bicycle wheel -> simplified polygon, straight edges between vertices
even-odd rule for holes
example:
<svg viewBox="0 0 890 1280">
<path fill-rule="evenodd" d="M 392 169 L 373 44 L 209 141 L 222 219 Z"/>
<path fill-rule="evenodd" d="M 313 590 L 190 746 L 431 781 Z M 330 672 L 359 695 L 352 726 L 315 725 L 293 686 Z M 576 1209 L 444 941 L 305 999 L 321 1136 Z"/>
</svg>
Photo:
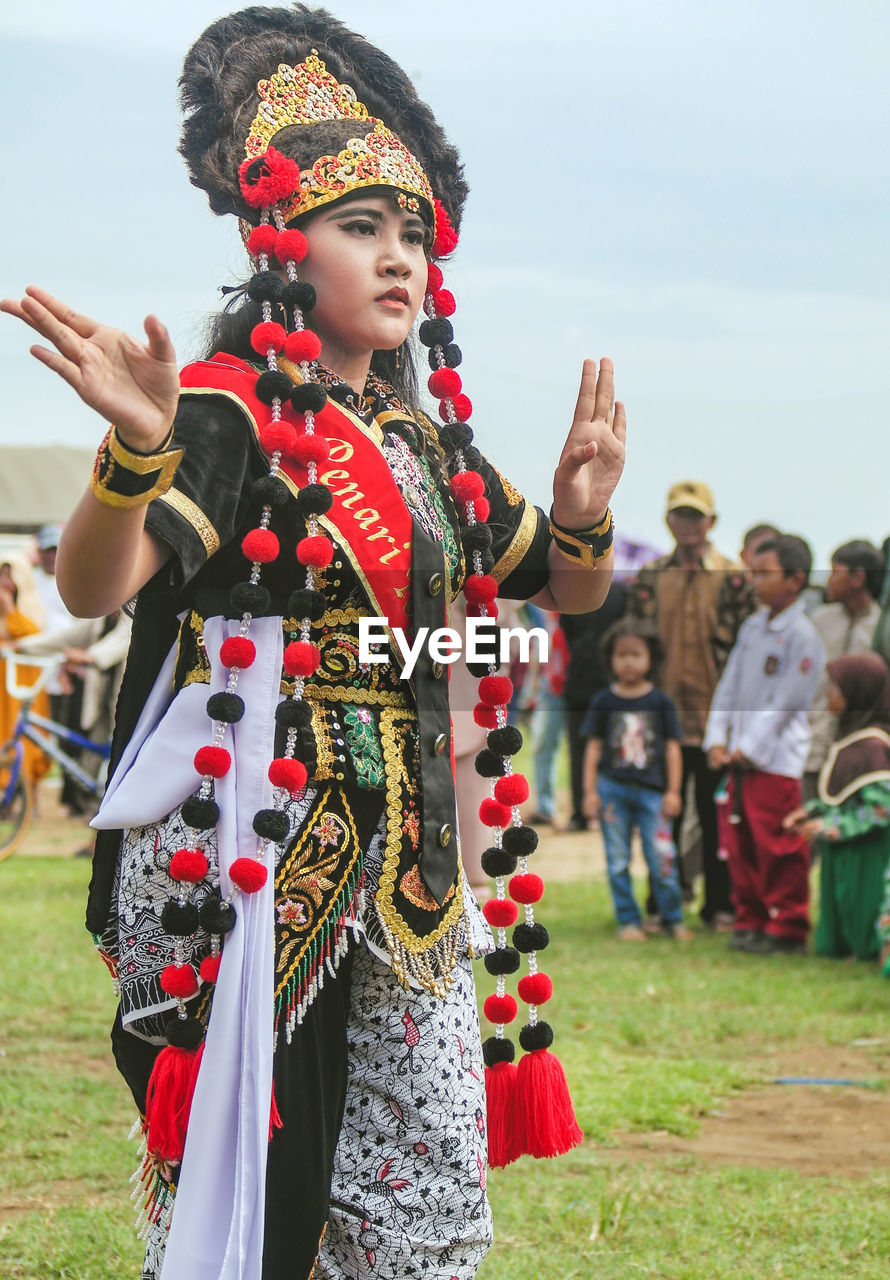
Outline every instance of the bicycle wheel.
<svg viewBox="0 0 890 1280">
<path fill-rule="evenodd" d="M 10 856 L 21 843 L 29 827 L 32 815 L 33 803 L 31 790 L 20 771 L 10 792 L 9 787 L 12 768 L 9 762 L 0 760 L 0 862 Z"/>
</svg>

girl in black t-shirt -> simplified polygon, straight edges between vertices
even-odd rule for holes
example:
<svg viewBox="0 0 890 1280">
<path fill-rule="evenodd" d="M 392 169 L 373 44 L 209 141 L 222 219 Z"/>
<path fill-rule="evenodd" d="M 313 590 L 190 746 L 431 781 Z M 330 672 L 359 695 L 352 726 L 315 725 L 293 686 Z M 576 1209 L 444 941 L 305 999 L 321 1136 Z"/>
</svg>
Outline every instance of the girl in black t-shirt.
<svg viewBox="0 0 890 1280">
<path fill-rule="evenodd" d="M 642 942 L 646 936 L 630 879 L 631 841 L 634 828 L 638 828 L 661 918 L 672 937 L 685 940 L 692 936 L 683 924 L 682 905 L 670 820 L 680 812 L 680 782 L 682 774 L 681 731 L 673 700 L 656 688 L 651 677 L 660 656 L 659 636 L 642 621 L 627 616 L 608 630 L 603 642 L 604 659 L 614 676 L 611 686 L 593 697 L 581 732 L 588 740 L 585 761 L 585 797 L 588 816 L 602 818 L 609 881 L 621 940 Z"/>
</svg>

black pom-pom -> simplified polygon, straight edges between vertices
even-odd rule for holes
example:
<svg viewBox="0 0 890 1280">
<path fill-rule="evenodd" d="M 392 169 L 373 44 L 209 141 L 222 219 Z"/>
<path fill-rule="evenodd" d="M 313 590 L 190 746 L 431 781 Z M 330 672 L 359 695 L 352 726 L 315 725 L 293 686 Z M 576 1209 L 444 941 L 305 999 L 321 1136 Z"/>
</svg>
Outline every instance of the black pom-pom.
<svg viewBox="0 0 890 1280">
<path fill-rule="evenodd" d="M 206 899 L 201 905 L 199 912 L 200 923 L 205 930 L 212 934 L 226 934 L 233 929 L 236 921 L 236 912 L 233 904 L 223 901 L 218 895 Z"/>
<path fill-rule="evenodd" d="M 515 947 L 524 954 L 544 950 L 549 944 L 549 934 L 546 928 L 538 923 L 531 924 L 521 923 L 514 928 L 512 940 Z"/>
<path fill-rule="evenodd" d="M 475 550 L 483 552 L 490 550 L 492 543 L 492 530 L 485 524 L 478 524 L 471 526 L 461 526 L 461 538 L 465 556 L 470 560 Z"/>
<path fill-rule="evenodd" d="M 181 903 L 175 899 L 170 899 L 165 904 L 161 913 L 161 925 L 165 932 L 174 937 L 189 937 L 197 931 L 199 920 L 198 910 L 192 903 Z"/>
<path fill-rule="evenodd" d="M 289 616 L 300 621 L 305 618 L 315 621 L 319 620 L 324 613 L 327 606 L 326 600 L 323 593 L 305 588 L 300 588 L 291 593 L 288 603 Z"/>
<path fill-rule="evenodd" d="M 243 717 L 245 708 L 243 699 L 237 694 L 225 692 L 218 692 L 209 698 L 206 705 L 207 714 L 211 719 L 228 724 L 238 723 Z"/>
<path fill-rule="evenodd" d="M 285 284 L 282 301 L 288 309 L 298 308 L 304 312 L 310 312 L 316 305 L 316 290 L 311 284 L 305 281 L 293 281 Z"/>
<path fill-rule="evenodd" d="M 542 1021 L 535 1024 L 526 1024 L 519 1033 L 520 1046 L 527 1052 L 536 1050 L 547 1049 L 552 1045 L 554 1038 L 552 1027 L 547 1023 Z"/>
<path fill-rule="evenodd" d="M 333 504 L 333 496 L 328 488 L 321 484 L 309 484 L 300 489 L 296 501 L 298 509 L 303 516 L 313 515 L 324 515 L 330 510 Z"/>
<path fill-rule="evenodd" d="M 468 672 L 476 679 L 480 679 L 494 671 L 500 670 L 502 664 L 499 658 L 495 658 L 489 661 L 477 663 L 466 663 Z"/>
<path fill-rule="evenodd" d="M 268 370 L 259 375 L 255 387 L 255 393 L 260 401 L 270 406 L 276 398 L 282 401 L 287 401 L 294 386 L 293 380 L 280 370 Z"/>
<path fill-rule="evenodd" d="M 483 957 L 486 970 L 490 975 L 495 976 L 509 975 L 514 973 L 519 969 L 521 961 L 520 954 L 515 948 L 507 946 L 496 950 Z"/>
<path fill-rule="evenodd" d="M 481 856 L 481 866 L 486 875 L 490 877 L 509 876 L 516 870 L 517 858 L 502 848 L 492 846 L 485 850 Z"/>
<path fill-rule="evenodd" d="M 504 831 L 502 839 L 504 847 L 518 858 L 527 857 L 534 853 L 538 845 L 538 834 L 533 828 L 526 826 L 521 827 L 510 827 Z"/>
<path fill-rule="evenodd" d="M 473 438 L 473 431 L 466 423 L 454 423 L 441 427 L 438 432 L 440 444 L 447 454 L 452 454 L 458 450 L 463 449 L 471 445 Z"/>
<path fill-rule="evenodd" d="M 170 1019 L 165 1023 L 164 1030 L 168 1043 L 172 1046 L 187 1050 L 196 1050 L 204 1038 L 204 1029 L 200 1021 L 193 1017 L 180 1018 L 175 1017 Z"/>
<path fill-rule="evenodd" d="M 253 301 L 258 302 L 268 301 L 274 304 L 280 303 L 284 295 L 284 283 L 274 271 L 262 271 L 256 273 L 247 284 L 247 294 Z"/>
<path fill-rule="evenodd" d="M 267 475 L 259 478 L 251 484 L 251 496 L 262 505 L 268 505 L 273 507 L 285 505 L 289 499 L 289 491 L 283 480 L 276 476 Z"/>
<path fill-rule="evenodd" d="M 495 753 L 502 756 L 512 756 L 518 753 L 522 746 L 523 740 L 520 730 L 514 726 L 509 725 L 489 731 L 487 738 L 487 746 Z"/>
<path fill-rule="evenodd" d="M 311 723 L 312 713 L 310 704 L 304 700 L 297 700 L 287 697 L 276 706 L 275 716 L 276 722 L 284 729 L 304 727 Z"/>
<path fill-rule="evenodd" d="M 327 402 L 327 392 L 324 385 L 313 382 L 295 386 L 291 394 L 291 404 L 296 411 L 302 413 L 309 411 L 319 413 L 325 406 Z"/>
<path fill-rule="evenodd" d="M 487 1038 L 482 1047 L 485 1066 L 491 1067 L 504 1062 L 512 1062 L 515 1057 L 515 1046 L 512 1040 L 505 1038 L 491 1037 Z"/>
<path fill-rule="evenodd" d="M 475 756 L 475 770 L 482 777 L 490 778 L 503 776 L 504 770 L 502 759 L 490 751 L 484 748 Z"/>
<path fill-rule="evenodd" d="M 459 366 L 462 362 L 462 353 L 460 347 L 453 343 L 450 343 L 443 348 L 442 356 L 446 367 L 455 368 Z M 440 368 L 439 360 L 437 354 L 434 350 L 430 350 L 428 357 L 430 368 L 435 371 Z"/>
<path fill-rule="evenodd" d="M 271 595 L 267 588 L 259 584 L 254 584 L 248 581 L 236 584 L 230 594 L 230 601 L 233 610 L 240 614 L 249 613 L 253 616 L 265 615 L 269 612 L 271 605 Z"/>
<path fill-rule="evenodd" d="M 479 551 L 480 561 L 479 567 L 482 573 L 490 573 L 495 563 L 494 558 L 490 551 Z M 473 563 L 475 568 L 475 559 Z"/>
<path fill-rule="evenodd" d="M 183 803 L 181 809 L 181 816 L 184 823 L 198 831 L 206 830 L 216 826 L 219 819 L 220 808 L 213 799 L 196 796 L 192 796 Z"/>
<path fill-rule="evenodd" d="M 427 319 L 422 322 L 419 328 L 418 335 L 421 342 L 426 346 L 431 347 L 438 344 L 445 348 L 453 341 L 454 333 L 452 325 L 447 318 L 441 317 L 434 319 Z"/>
<path fill-rule="evenodd" d="M 273 809 L 260 809 L 253 817 L 253 828 L 256 834 L 275 843 L 279 843 L 285 840 L 289 834 L 290 826 L 289 819 L 284 812 Z"/>
</svg>

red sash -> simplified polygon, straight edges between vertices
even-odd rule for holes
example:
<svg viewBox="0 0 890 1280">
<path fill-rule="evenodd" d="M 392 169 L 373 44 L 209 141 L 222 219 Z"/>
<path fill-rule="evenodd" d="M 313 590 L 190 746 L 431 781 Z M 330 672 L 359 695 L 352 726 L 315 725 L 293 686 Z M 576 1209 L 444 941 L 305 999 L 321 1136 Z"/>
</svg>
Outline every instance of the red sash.
<svg viewBox="0 0 890 1280">
<path fill-rule="evenodd" d="M 330 461 L 319 468 L 319 479 L 333 494 L 333 508 L 320 521 L 343 548 L 366 591 L 376 615 L 389 618 L 389 625 L 407 628 L 406 605 L 408 599 L 412 520 L 374 433 L 380 429 L 367 426 L 329 399 L 325 408 L 315 416 L 315 431 L 327 438 L 331 446 Z M 272 410 L 255 396 L 256 369 L 237 357 L 221 353 L 209 360 L 188 365 L 179 374 L 182 388 L 223 394 L 239 403 L 259 438 L 259 428 L 270 420 Z M 282 459 L 281 474 L 294 494 L 307 483 L 306 468 Z M 282 417 L 295 425 L 302 425 L 302 419 L 288 403 L 282 407 Z"/>
</svg>

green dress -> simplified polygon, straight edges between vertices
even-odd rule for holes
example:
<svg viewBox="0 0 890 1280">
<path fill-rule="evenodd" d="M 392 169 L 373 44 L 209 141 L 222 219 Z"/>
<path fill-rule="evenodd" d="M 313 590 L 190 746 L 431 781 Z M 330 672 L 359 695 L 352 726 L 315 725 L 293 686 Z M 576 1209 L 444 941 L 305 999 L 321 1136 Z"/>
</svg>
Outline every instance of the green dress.
<svg viewBox="0 0 890 1280">
<path fill-rule="evenodd" d="M 886 916 L 885 927 L 890 942 L 890 881 L 886 881 L 890 856 L 890 782 L 872 780 L 833 806 L 820 799 L 811 800 L 806 807 L 810 816 L 821 818 L 823 826 L 820 838 L 821 854 L 820 909 L 814 945 L 817 954 L 833 957 L 853 956 L 863 961 L 878 957 L 882 946 L 879 919 Z"/>
</svg>

